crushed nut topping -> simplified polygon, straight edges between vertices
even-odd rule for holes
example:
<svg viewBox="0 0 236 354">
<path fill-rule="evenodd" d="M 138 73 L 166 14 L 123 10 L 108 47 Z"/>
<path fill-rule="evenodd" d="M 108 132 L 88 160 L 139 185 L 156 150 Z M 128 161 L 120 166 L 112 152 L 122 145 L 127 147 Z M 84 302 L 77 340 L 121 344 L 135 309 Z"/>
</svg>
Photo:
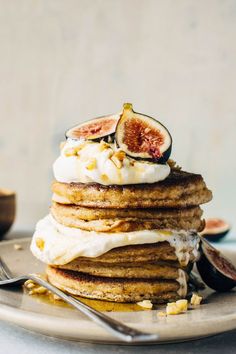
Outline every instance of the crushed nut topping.
<svg viewBox="0 0 236 354">
<path fill-rule="evenodd" d="M 67 148 L 64 153 L 66 157 L 75 156 L 77 155 L 77 151 L 76 148 Z"/>
<path fill-rule="evenodd" d="M 137 306 L 138 305 L 144 308 L 151 309 L 152 309 L 153 305 L 151 301 L 149 300 L 144 300 L 140 302 L 137 302 Z"/>
<path fill-rule="evenodd" d="M 97 166 L 97 162 L 95 158 L 91 158 L 88 162 L 87 166 L 86 164 L 86 169 L 89 170 L 94 170 Z"/>
<path fill-rule="evenodd" d="M 111 159 L 112 161 L 116 166 L 116 167 L 120 169 L 123 165 L 123 161 L 126 155 L 124 151 L 120 150 L 116 152 L 112 155 Z"/>
<path fill-rule="evenodd" d="M 101 177 L 104 183 L 108 183 L 109 182 L 109 178 L 106 174 L 102 174 Z"/>
<path fill-rule="evenodd" d="M 37 238 L 36 241 L 36 245 L 41 251 L 44 250 L 45 242 L 43 239 L 39 238 Z"/>
<path fill-rule="evenodd" d="M 82 143 L 84 144 L 80 144 L 79 146 L 67 148 L 64 153 L 66 157 L 67 156 L 68 157 L 73 156 L 77 156 L 79 155 L 79 151 L 84 148 L 84 147 L 86 143 Z"/>
<path fill-rule="evenodd" d="M 111 147 L 110 146 L 110 145 L 104 141 L 102 140 L 100 143 L 100 151 L 103 151 Z"/>
</svg>

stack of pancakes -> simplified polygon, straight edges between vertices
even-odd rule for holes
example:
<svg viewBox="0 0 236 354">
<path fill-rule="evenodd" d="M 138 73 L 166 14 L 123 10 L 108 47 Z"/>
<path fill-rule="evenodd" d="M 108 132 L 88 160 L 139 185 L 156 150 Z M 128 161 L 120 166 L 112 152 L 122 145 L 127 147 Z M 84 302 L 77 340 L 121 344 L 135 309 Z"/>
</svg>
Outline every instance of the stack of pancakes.
<svg viewBox="0 0 236 354">
<path fill-rule="evenodd" d="M 70 228 L 78 228 L 83 230 L 107 233 L 108 238 L 114 233 L 126 233 L 145 230 L 159 230 L 165 237 L 164 241 L 153 243 L 145 243 L 114 248 L 98 257 L 79 257 L 64 265 L 48 265 L 47 270 L 48 280 L 56 286 L 73 294 L 85 297 L 120 302 L 134 302 L 148 300 L 159 303 L 175 300 L 186 296 L 188 275 L 197 257 L 196 249 L 191 248 L 190 239 L 197 239 L 196 231 L 201 231 L 204 227 L 204 223 L 199 205 L 209 201 L 212 196 L 205 184 L 201 175 L 193 174 L 177 170 L 172 170 L 169 176 L 163 181 L 150 184 L 123 185 L 110 185 L 75 183 L 64 183 L 56 181 L 52 184 L 53 194 L 53 201 L 51 209 L 51 213 L 56 222 Z M 175 232 L 186 246 L 181 250 L 182 258 L 178 256 L 177 248 L 168 241 L 168 235 L 173 238 Z"/>
</svg>

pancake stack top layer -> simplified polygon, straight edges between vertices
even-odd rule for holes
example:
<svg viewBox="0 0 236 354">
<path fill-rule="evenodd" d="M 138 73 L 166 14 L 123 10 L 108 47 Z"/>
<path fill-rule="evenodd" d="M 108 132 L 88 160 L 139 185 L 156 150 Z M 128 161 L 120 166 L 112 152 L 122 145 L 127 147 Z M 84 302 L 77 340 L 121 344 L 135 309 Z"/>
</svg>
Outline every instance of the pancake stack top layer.
<svg viewBox="0 0 236 354">
<path fill-rule="evenodd" d="M 54 164 L 54 173 L 56 180 L 52 185 L 53 195 L 50 215 L 46 217 L 37 224 L 31 247 L 33 254 L 48 265 L 47 272 L 49 281 L 70 293 L 92 298 L 123 302 L 134 302 L 147 299 L 157 302 L 164 302 L 177 299 L 186 295 L 188 274 L 198 256 L 198 237 L 196 232 L 203 229 L 202 211 L 198 205 L 211 200 L 211 194 L 200 175 L 188 173 L 175 168 L 170 168 L 169 163 L 163 161 L 166 152 L 160 152 L 165 142 L 165 127 L 147 127 L 147 118 L 143 121 L 137 114 L 129 109 L 121 115 L 108 116 L 110 120 L 115 119 L 116 141 L 111 131 L 112 142 L 108 143 L 101 138 L 94 140 L 90 136 L 83 139 L 74 137 L 74 131 L 81 132 L 81 126 L 69 131 L 73 139 L 68 138 L 61 151 L 61 155 Z M 128 155 L 132 146 L 124 138 L 131 135 L 124 130 L 132 124 L 137 128 L 140 118 L 142 123 L 137 134 L 145 138 L 150 132 L 154 135 L 147 141 L 161 142 L 157 157 L 147 160 Z M 82 125 L 83 134 L 87 134 L 88 126 Z M 116 147 L 117 140 L 123 145 L 123 149 Z M 149 150 L 138 153 L 147 157 Z M 109 123 L 103 118 L 102 127 Z M 167 143 L 165 148 L 169 151 L 171 148 Z M 156 139 L 157 132 L 161 136 Z M 171 143 L 168 133 L 167 140 Z M 130 154 L 137 155 L 137 151 Z M 135 122 L 129 122 L 135 118 Z"/>
</svg>

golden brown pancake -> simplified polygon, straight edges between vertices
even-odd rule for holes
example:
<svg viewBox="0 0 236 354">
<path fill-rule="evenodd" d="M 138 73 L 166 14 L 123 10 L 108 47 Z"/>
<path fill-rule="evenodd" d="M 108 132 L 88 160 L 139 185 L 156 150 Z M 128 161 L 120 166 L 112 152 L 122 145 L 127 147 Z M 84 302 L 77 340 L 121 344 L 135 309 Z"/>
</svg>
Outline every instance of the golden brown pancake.
<svg viewBox="0 0 236 354">
<path fill-rule="evenodd" d="M 198 206 L 183 208 L 163 208 L 157 209 L 153 208 L 135 209 L 123 208 L 125 209 L 100 208 L 84 207 L 72 204 L 63 204 L 52 202 L 51 211 L 53 210 L 55 212 L 59 215 L 72 216 L 76 218 L 88 221 L 102 219 L 124 219 L 128 218 L 149 219 L 155 219 L 162 218 L 169 219 L 177 217 L 182 218 L 201 217 L 203 212 L 201 208 Z"/>
<path fill-rule="evenodd" d="M 48 266 L 46 270 L 49 281 L 55 286 L 71 294 L 89 298 L 98 299 L 109 301 L 122 302 L 136 302 L 144 300 L 149 300 L 160 303 L 170 301 L 174 301 L 180 298 L 178 291 L 180 288 L 180 284 L 175 280 L 140 279 L 109 278 L 107 277 L 97 277 L 81 273 L 68 270 L 64 270 Z"/>
<path fill-rule="evenodd" d="M 111 218 L 115 213 L 119 214 L 119 211 L 126 211 L 123 209 L 104 209 L 88 208 L 72 205 L 65 205 L 54 202 L 52 202 L 51 213 L 57 222 L 64 225 L 64 226 L 78 228 L 89 231 L 104 232 L 128 232 L 142 230 L 163 229 L 186 230 L 191 230 L 202 231 L 204 227 L 204 220 L 201 220 L 202 210 L 198 207 L 191 207 L 182 209 L 159 209 L 159 213 L 157 209 L 149 209 L 148 209 L 146 213 L 147 218 L 141 217 L 142 213 L 145 215 L 145 210 L 141 209 L 131 209 L 132 213 L 127 210 L 128 217 L 125 217 L 125 212 L 123 212 L 119 218 Z M 106 215 L 107 218 L 94 218 L 99 214 L 104 217 Z M 86 214 L 89 219 L 80 219 L 86 217 Z M 109 218 L 109 211 L 111 212 L 111 216 Z M 103 215 L 102 211 L 107 211 Z M 134 215 L 137 210 L 137 216 Z"/>
<path fill-rule="evenodd" d="M 174 262 L 144 263 L 136 263 L 138 262 L 119 264 L 110 264 L 98 262 L 82 261 L 78 257 L 77 259 L 69 263 L 62 266 L 57 266 L 57 268 L 70 270 L 96 276 L 114 278 L 143 278 L 147 279 L 151 278 L 158 279 L 172 279 L 174 280 L 178 278 L 180 265 L 178 263 Z M 192 267 L 192 264 L 190 264 L 186 269 L 187 273 Z"/>
<path fill-rule="evenodd" d="M 164 261 L 179 262 L 175 252 L 174 248 L 170 246 L 169 242 L 157 242 L 159 243 L 147 244 L 133 245 L 115 248 L 98 257 L 93 258 L 91 257 L 80 257 L 78 261 L 87 261 L 91 262 L 92 267 L 93 262 L 98 263 L 107 264 L 111 265 L 112 264 L 137 263 L 150 263 Z M 189 250 L 189 261 L 192 262 L 196 260 L 190 249 Z"/>
<path fill-rule="evenodd" d="M 163 181 L 150 184 L 141 184 L 120 186 L 116 185 L 112 185 L 106 186 L 94 183 L 89 184 L 77 183 L 63 183 L 55 181 L 52 186 L 53 196 L 54 201 L 64 204 L 74 204 L 87 207 L 110 208 L 114 208 L 118 209 L 123 208 L 173 208 L 193 206 L 208 202 L 212 199 L 212 193 L 207 188 L 201 175 L 180 171 L 172 171 L 170 175 Z"/>
</svg>

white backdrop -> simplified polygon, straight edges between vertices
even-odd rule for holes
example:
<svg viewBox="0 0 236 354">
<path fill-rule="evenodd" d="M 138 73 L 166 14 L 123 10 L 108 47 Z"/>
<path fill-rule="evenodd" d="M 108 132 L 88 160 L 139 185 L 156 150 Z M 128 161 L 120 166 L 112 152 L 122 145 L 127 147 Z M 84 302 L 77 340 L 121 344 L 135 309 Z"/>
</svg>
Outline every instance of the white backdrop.
<svg viewBox="0 0 236 354">
<path fill-rule="evenodd" d="M 32 229 L 36 221 L 46 213 L 50 202 L 51 166 L 59 151 L 59 142 L 63 139 L 64 131 L 76 123 L 97 116 L 119 111 L 124 101 L 132 101 L 136 110 L 158 118 L 170 129 L 174 140 L 173 156 L 184 169 L 203 174 L 208 185 L 214 191 L 214 200 L 205 208 L 207 216 L 220 216 L 228 218 L 233 224 L 235 217 L 236 132 L 236 1 L 224 0 L 65 0 L 0 0 L 0 186 L 16 189 L 18 196 L 18 215 L 15 228 Z"/>
</svg>

